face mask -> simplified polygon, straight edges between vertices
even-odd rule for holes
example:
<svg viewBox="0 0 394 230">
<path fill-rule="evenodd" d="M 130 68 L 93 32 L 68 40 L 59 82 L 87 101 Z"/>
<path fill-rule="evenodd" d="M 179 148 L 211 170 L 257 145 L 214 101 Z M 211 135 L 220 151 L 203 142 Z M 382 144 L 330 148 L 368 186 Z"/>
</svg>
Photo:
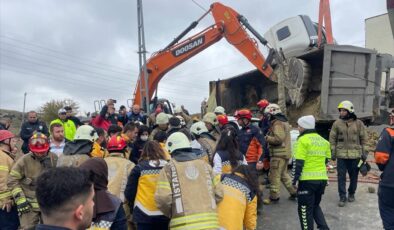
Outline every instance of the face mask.
<svg viewBox="0 0 394 230">
<path fill-rule="evenodd" d="M 141 137 L 140 135 L 140 139 L 143 141 L 147 141 L 148 140 L 148 136 L 146 135 L 142 135 Z"/>
</svg>

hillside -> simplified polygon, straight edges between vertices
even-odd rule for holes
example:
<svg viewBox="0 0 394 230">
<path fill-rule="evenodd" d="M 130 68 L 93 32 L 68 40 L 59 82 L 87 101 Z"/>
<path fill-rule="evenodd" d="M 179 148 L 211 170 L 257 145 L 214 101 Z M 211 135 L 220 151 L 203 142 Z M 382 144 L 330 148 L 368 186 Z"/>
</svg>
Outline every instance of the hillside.
<svg viewBox="0 0 394 230">
<path fill-rule="evenodd" d="M 6 117 L 11 119 L 12 121 L 10 129 L 10 131 L 14 133 L 15 134 L 19 134 L 20 129 L 22 121 L 22 112 L 11 110 L 0 109 L 0 118 L 2 118 Z"/>
</svg>

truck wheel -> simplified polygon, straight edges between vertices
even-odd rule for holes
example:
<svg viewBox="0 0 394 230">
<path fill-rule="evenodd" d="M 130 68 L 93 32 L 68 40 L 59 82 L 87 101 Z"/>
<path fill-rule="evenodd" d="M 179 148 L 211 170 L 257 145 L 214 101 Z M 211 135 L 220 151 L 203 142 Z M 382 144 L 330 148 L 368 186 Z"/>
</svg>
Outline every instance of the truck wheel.
<svg viewBox="0 0 394 230">
<path fill-rule="evenodd" d="M 293 57 L 288 60 L 288 73 L 285 77 L 285 85 L 288 90 L 288 93 L 292 104 L 294 104 L 298 109 L 302 104 L 307 96 L 308 90 L 308 85 L 310 81 L 311 75 L 311 68 L 309 64 L 304 60 Z"/>
</svg>

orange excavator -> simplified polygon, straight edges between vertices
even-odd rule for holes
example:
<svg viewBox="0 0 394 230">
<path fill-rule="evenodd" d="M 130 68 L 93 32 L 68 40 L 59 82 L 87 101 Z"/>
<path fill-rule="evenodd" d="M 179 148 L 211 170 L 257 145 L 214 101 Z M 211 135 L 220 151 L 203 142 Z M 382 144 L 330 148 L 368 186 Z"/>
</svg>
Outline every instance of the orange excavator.
<svg viewBox="0 0 394 230">
<path fill-rule="evenodd" d="M 267 40 L 260 35 L 248 22 L 246 18 L 241 15 L 231 8 L 220 3 L 216 2 L 211 5 L 209 10 L 196 21 L 195 21 L 168 45 L 164 49 L 154 53 L 148 61 L 146 65 L 148 76 L 147 87 L 143 72 L 142 70 L 134 92 L 134 99 L 132 103 L 147 106 L 144 102 L 146 95 L 142 95 L 140 87 L 144 89 L 148 89 L 149 95 L 147 95 L 150 101 L 157 88 L 159 82 L 167 72 L 225 37 L 228 42 L 239 50 L 263 75 L 276 82 L 276 77 L 273 69 L 271 65 L 275 60 L 275 64 L 280 64 L 280 55 L 268 45 Z M 196 27 L 199 22 L 209 13 L 212 13 L 216 23 L 186 40 L 180 41 L 189 31 Z M 261 43 L 269 48 L 269 53 L 266 59 L 260 51 L 256 40 L 250 37 L 246 29 L 248 29 Z"/>
</svg>

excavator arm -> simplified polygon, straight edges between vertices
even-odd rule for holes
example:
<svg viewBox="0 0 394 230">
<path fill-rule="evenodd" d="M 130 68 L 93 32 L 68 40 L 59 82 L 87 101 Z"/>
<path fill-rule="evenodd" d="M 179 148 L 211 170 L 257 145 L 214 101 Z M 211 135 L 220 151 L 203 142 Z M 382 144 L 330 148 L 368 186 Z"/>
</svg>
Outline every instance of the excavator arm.
<svg viewBox="0 0 394 230">
<path fill-rule="evenodd" d="M 143 71 L 140 76 L 134 92 L 134 104 L 143 104 L 143 99 L 144 95 L 141 94 L 140 88 L 147 88 L 149 93 L 148 97 L 151 99 L 155 90 L 156 90 L 159 82 L 167 72 L 174 68 L 195 55 L 217 42 L 224 36 L 228 42 L 235 47 L 260 71 L 269 78 L 273 75 L 273 70 L 270 64 L 272 56 L 274 52 L 270 48 L 270 54 L 267 61 L 258 48 L 257 42 L 249 36 L 244 27 L 248 28 L 258 39 L 263 45 L 267 45 L 267 41 L 256 32 L 248 23 L 246 19 L 231 8 L 219 3 L 213 3 L 210 8 L 198 21 L 194 22 L 172 42 L 164 49 L 154 54 L 147 62 L 146 66 L 148 74 L 148 84 L 146 87 L 145 84 Z M 185 40 L 178 42 L 190 29 L 195 27 L 200 20 L 211 11 L 216 23 L 195 35 Z"/>
</svg>

